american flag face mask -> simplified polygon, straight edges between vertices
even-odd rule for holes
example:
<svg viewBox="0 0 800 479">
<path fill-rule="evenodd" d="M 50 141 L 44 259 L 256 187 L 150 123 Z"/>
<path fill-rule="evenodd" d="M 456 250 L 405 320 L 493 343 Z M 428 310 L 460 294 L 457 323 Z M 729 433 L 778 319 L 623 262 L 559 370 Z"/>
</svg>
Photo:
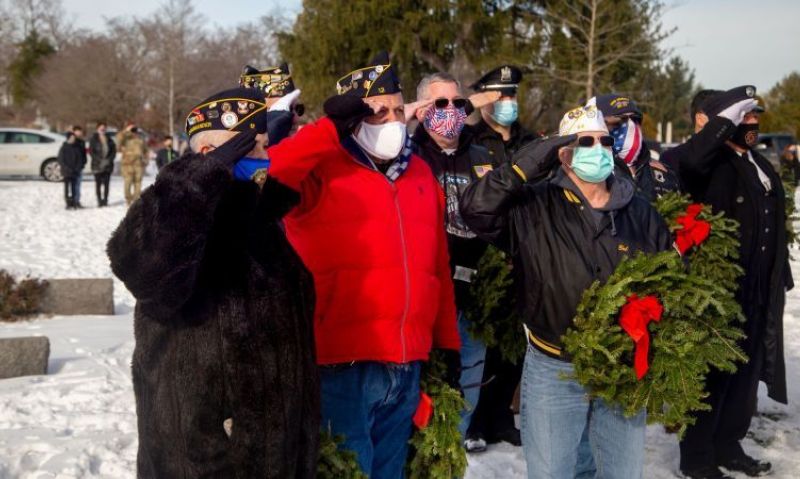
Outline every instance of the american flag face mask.
<svg viewBox="0 0 800 479">
<path fill-rule="evenodd" d="M 616 156 L 624 161 L 629 167 L 635 164 L 640 152 L 641 152 L 643 139 L 641 129 L 637 123 L 628 117 L 627 121 L 623 122 L 620 126 L 610 132 L 611 135 L 614 139 L 613 151 Z"/>
<path fill-rule="evenodd" d="M 458 137 L 463 129 L 467 116 L 463 108 L 456 108 L 451 106 L 441 109 L 433 107 L 426 112 L 424 121 L 424 125 L 427 130 L 448 139 L 453 139 Z"/>
</svg>

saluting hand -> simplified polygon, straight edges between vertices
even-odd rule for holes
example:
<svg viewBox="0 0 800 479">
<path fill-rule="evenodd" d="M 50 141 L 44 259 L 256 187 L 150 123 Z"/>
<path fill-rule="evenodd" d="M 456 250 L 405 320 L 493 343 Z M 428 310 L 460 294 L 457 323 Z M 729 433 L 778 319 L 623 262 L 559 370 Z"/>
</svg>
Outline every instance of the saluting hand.
<svg viewBox="0 0 800 479">
<path fill-rule="evenodd" d="M 425 100 L 419 100 L 414 102 L 408 103 L 404 105 L 404 109 L 405 119 L 406 123 L 410 122 L 415 117 L 416 113 L 419 109 L 427 109 L 434 101 L 434 99 L 427 99 Z"/>
<path fill-rule="evenodd" d="M 257 134 L 253 128 L 239 133 L 221 145 L 206 154 L 207 157 L 221 162 L 229 168 L 232 169 L 239 160 L 253 150 L 256 145 L 255 139 Z"/>
<path fill-rule="evenodd" d="M 502 95 L 499 91 L 485 91 L 470 95 L 469 100 L 472 105 L 474 109 L 479 109 L 487 105 L 494 103 L 500 99 Z"/>
<path fill-rule="evenodd" d="M 513 157 L 512 161 L 518 174 L 526 181 L 531 181 L 550 171 L 557 165 L 559 160 L 558 153 L 561 148 L 573 143 L 576 139 L 578 135 L 573 134 L 564 136 L 556 136 L 540 140 L 530 143 L 518 151 Z"/>
<path fill-rule="evenodd" d="M 324 112 L 335 125 L 340 139 L 350 135 L 356 127 L 360 124 L 362 120 L 374 114 L 373 108 L 366 103 L 363 99 L 357 97 L 345 95 L 336 95 L 329 98 L 324 102 L 323 107 Z"/>
</svg>

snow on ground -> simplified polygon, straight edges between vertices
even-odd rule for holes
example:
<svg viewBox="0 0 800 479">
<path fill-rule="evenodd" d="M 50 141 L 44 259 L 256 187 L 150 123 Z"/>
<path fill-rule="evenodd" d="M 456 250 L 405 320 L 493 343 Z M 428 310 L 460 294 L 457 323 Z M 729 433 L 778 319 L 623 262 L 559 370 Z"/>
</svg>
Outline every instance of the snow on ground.
<svg viewBox="0 0 800 479">
<path fill-rule="evenodd" d="M 132 315 L 133 299 L 121 283 L 115 280 L 115 303 L 117 315 L 112 317 L 90 316 L 44 318 L 12 324 L 0 323 L 0 337 L 47 335 L 52 343 L 48 376 L 0 380 L 0 479 L 134 478 L 137 442 L 135 408 L 130 375 L 130 361 L 133 348 Z M 111 272 L 104 251 L 106 241 L 125 213 L 121 179 L 114 177 L 111 186 L 110 208 L 96 209 L 93 181 L 83 181 L 82 203 L 88 208 L 78 211 L 65 211 L 61 185 L 34 181 L 0 181 L 0 267 L 21 275 L 29 274 L 41 277 L 111 277 Z M 800 477 L 800 370 L 800 292 L 800 287 L 789 294 L 785 318 L 785 337 L 790 406 L 783 406 L 768 399 L 762 384 L 758 416 L 754 420 L 744 448 L 751 454 L 772 461 L 775 471 L 772 477 L 786 479 Z M 525 477 L 525 466 L 521 449 L 503 444 L 491 447 L 486 453 L 470 456 L 466 479 Z M 660 426 L 650 426 L 647 433 L 645 479 L 674 478 L 678 467 L 678 450 L 675 437 L 664 433 Z M 800 250 L 793 253 L 798 259 L 792 266 L 795 278 L 800 278 Z"/>
</svg>

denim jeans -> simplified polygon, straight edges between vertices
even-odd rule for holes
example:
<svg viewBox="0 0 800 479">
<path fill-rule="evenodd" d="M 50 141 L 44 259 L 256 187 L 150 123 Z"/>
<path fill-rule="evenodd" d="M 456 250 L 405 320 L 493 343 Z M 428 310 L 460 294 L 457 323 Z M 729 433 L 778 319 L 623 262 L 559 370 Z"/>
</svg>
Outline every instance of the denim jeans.
<svg viewBox="0 0 800 479">
<path fill-rule="evenodd" d="M 82 171 L 77 173 L 77 177 L 74 183 L 74 201 L 76 205 L 80 203 L 81 193 L 82 175 Z"/>
<path fill-rule="evenodd" d="M 339 447 L 355 452 L 361 469 L 372 479 L 395 479 L 404 477 L 404 471 L 408 450 L 408 442 L 412 433 L 412 419 L 419 402 L 420 363 L 392 364 L 372 362 L 359 363 L 320 367 L 322 402 L 322 427 L 331 429 L 334 435 L 345 435 L 345 441 Z"/>
<path fill-rule="evenodd" d="M 573 369 L 570 363 L 552 358 L 528 346 L 523 371 L 521 391 L 521 432 L 529 479 L 559 479 L 577 477 L 583 478 L 636 479 L 642 477 L 644 457 L 645 429 L 645 410 L 630 418 L 624 416 L 619 408 L 611 407 L 599 399 L 590 400 L 585 389 L 575 381 L 562 379 L 560 375 L 571 373 Z"/>
<path fill-rule="evenodd" d="M 458 325 L 461 342 L 461 362 L 462 370 L 460 378 L 460 384 L 462 388 L 467 406 L 461 415 L 462 420 L 459 426 L 459 430 L 464 438 L 469 425 L 472 415 L 477 406 L 481 390 L 480 384 L 483 376 L 486 347 L 482 341 L 472 338 L 468 331 L 469 323 L 463 312 L 459 311 L 458 316 Z"/>
</svg>

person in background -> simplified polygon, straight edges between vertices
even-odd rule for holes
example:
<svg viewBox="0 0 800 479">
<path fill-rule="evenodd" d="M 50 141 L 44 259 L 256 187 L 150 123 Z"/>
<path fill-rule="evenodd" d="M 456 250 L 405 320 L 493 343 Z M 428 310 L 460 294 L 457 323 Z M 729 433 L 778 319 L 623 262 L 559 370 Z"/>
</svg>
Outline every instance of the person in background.
<svg viewBox="0 0 800 479">
<path fill-rule="evenodd" d="M 86 144 L 84 139 L 85 135 L 83 127 L 79 125 L 74 125 L 71 130 L 75 138 L 76 150 L 80 158 L 80 165 L 76 172 L 76 179 L 74 185 L 74 193 L 73 197 L 74 201 L 74 207 L 79 209 L 83 207 L 80 201 L 81 197 L 81 186 L 83 170 L 88 162 L 87 157 Z"/>
<path fill-rule="evenodd" d="M 85 155 L 81 155 L 82 144 L 78 142 L 74 133 L 70 131 L 66 135 L 66 140 L 62 145 L 58 154 L 58 161 L 64 184 L 64 196 L 67 210 L 78 208 L 76 196 L 80 179 L 79 173 L 84 164 L 82 162 Z"/>
<path fill-rule="evenodd" d="M 173 140 L 172 136 L 166 136 L 163 141 L 163 146 L 156 154 L 156 158 L 155 160 L 159 171 L 165 166 L 173 161 L 178 158 L 178 154 L 173 148 Z"/>
<path fill-rule="evenodd" d="M 121 170 L 124 181 L 124 192 L 126 203 L 129 206 L 140 197 L 141 190 L 141 185 L 145 167 L 147 163 L 147 149 L 143 140 L 140 136 L 136 125 L 130 122 L 124 130 L 118 133 L 116 142 L 122 155 Z"/>
<path fill-rule="evenodd" d="M 109 187 L 110 179 L 114 166 L 114 161 L 116 154 L 116 144 L 106 133 L 107 125 L 103 122 L 99 122 L 95 131 L 89 141 L 89 151 L 91 158 L 91 168 L 95 178 L 95 185 L 98 207 L 108 206 Z"/>
<path fill-rule="evenodd" d="M 477 124 L 465 128 L 465 134 L 470 135 L 473 143 L 487 149 L 494 165 L 498 166 L 507 163 L 518 150 L 536 139 L 537 135 L 525 129 L 518 121 L 517 91 L 522 78 L 521 69 L 511 65 L 501 65 L 487 73 L 470 87 L 477 93 L 500 93 L 490 101 L 473 101 L 474 106 L 480 113 L 481 119 Z M 478 403 L 472 416 L 466 439 L 479 450 L 486 445 L 504 441 L 516 446 L 521 446 L 520 432 L 516 427 L 511 406 L 522 372 L 522 362 L 515 364 L 503 359 L 498 346 L 487 349 L 482 382 L 483 386 Z"/>
</svg>

